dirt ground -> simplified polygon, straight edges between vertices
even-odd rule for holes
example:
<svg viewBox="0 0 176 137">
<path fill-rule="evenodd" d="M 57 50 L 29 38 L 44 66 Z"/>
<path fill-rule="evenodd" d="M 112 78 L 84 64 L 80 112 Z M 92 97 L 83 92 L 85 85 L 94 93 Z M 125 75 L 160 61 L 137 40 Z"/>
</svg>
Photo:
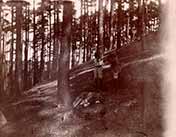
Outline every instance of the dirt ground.
<svg viewBox="0 0 176 137">
<path fill-rule="evenodd" d="M 12 104 L 5 113 L 10 122 L 1 129 L 1 136 L 4 137 L 89 137 L 96 136 L 106 137 L 121 136 L 128 133 L 135 132 L 135 130 L 127 126 L 127 122 L 133 122 L 133 120 L 129 121 L 128 113 L 133 113 L 135 106 L 129 106 L 134 104 L 127 104 L 131 102 L 125 102 L 120 104 L 119 100 L 114 98 L 114 101 L 108 101 L 104 104 L 106 108 L 106 114 L 102 117 L 98 115 L 92 116 L 78 116 L 71 110 L 65 111 L 64 107 L 60 106 L 60 108 L 54 106 L 52 101 L 53 95 L 46 94 L 45 90 L 39 94 L 36 90 L 32 95 L 26 97 L 23 101 L 17 102 Z M 137 118 L 137 112 L 135 116 Z M 9 112 L 12 111 L 14 112 Z M 135 127 L 130 127 L 133 128 Z"/>
<path fill-rule="evenodd" d="M 60 104 L 56 107 L 56 99 L 57 95 L 56 88 L 57 83 L 56 81 L 41 85 L 39 85 L 25 92 L 22 99 L 1 105 L 2 111 L 9 122 L 0 129 L 0 137 L 160 137 L 162 132 L 161 119 L 161 110 L 160 105 L 161 101 L 160 84 L 161 75 L 160 71 L 156 72 L 163 64 L 162 58 L 158 57 L 142 61 L 136 62 L 124 68 L 120 77 L 120 82 L 119 91 L 116 93 L 111 92 L 112 88 L 111 82 L 107 83 L 108 87 L 106 86 L 107 92 L 103 93 L 104 100 L 103 104 L 91 106 L 85 111 L 89 111 L 88 115 L 83 114 L 81 110 L 75 113 L 74 109 L 68 109 Z M 92 114 L 93 110 L 100 109 L 98 108 L 103 108 L 103 114 Z M 143 82 L 143 86 L 139 86 Z M 141 97 L 143 93 L 144 98 Z"/>
</svg>

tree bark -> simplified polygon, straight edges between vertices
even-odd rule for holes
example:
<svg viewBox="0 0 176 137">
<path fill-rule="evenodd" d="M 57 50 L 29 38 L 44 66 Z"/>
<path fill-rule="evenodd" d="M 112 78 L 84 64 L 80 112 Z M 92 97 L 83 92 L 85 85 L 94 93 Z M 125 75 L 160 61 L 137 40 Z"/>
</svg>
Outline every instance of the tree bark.
<svg viewBox="0 0 176 137">
<path fill-rule="evenodd" d="M 40 63 L 40 83 L 43 79 L 44 66 L 45 62 L 44 57 L 45 43 L 45 40 L 44 42 L 45 38 L 45 31 L 44 26 L 45 28 L 44 19 L 45 19 L 44 15 L 44 11 L 43 6 L 45 5 L 42 5 L 42 16 L 41 14 L 42 22 L 42 33 L 41 31 L 42 40 L 41 45 L 42 43 L 41 48 L 40 60 L 41 58 Z"/>
<path fill-rule="evenodd" d="M 59 54 L 60 38 L 60 27 L 59 23 L 60 25 L 59 18 L 59 10 L 54 4 L 54 35 L 53 40 L 54 38 L 53 43 L 53 56 L 52 71 L 52 78 L 55 79 L 56 79 L 56 74 L 58 70 L 58 64 Z"/>
<path fill-rule="evenodd" d="M 83 12 L 84 10 L 83 19 L 83 37 L 84 41 L 83 44 L 83 63 L 86 62 L 86 4 L 85 0 L 83 2 Z"/>
<path fill-rule="evenodd" d="M 14 70 L 13 69 L 14 65 L 14 61 L 13 63 L 14 57 L 13 58 L 14 54 L 14 24 L 13 26 L 14 20 L 14 7 L 13 6 L 11 7 L 12 9 L 11 15 L 12 14 L 11 21 L 11 25 L 12 29 L 11 32 L 11 41 L 10 56 L 10 71 L 9 69 L 10 77 L 9 83 L 10 87 L 10 91 L 12 94 L 13 90 L 14 84 L 13 85 L 14 81 Z"/>
<path fill-rule="evenodd" d="M 99 16 L 98 20 L 99 30 L 98 34 L 99 32 L 98 38 L 98 42 L 97 53 L 99 54 L 100 58 L 102 57 L 104 52 L 103 37 L 103 28 L 104 16 L 103 5 L 103 1 L 105 0 L 99 0 Z"/>
<path fill-rule="evenodd" d="M 22 39 L 21 34 L 22 36 L 22 30 L 21 32 L 22 28 L 22 6 L 20 3 L 16 5 L 16 30 L 17 28 L 16 32 L 17 34 L 16 49 L 16 64 L 15 68 L 16 74 L 16 81 L 17 95 L 20 95 L 22 91 L 22 66 L 23 68 L 22 61 Z"/>
<path fill-rule="evenodd" d="M 29 24 L 29 21 L 28 23 L 29 19 L 29 10 L 27 6 L 26 7 L 26 23 L 25 21 L 26 25 L 25 36 L 26 40 L 25 41 L 25 52 L 24 50 L 25 54 L 24 57 L 25 55 L 24 64 L 24 89 L 25 91 L 28 87 L 28 51 L 29 37 L 29 26 L 28 28 Z"/>
<path fill-rule="evenodd" d="M 62 100 L 65 106 L 66 105 L 67 107 L 71 107 L 71 99 L 69 93 L 69 58 L 70 54 L 71 38 L 71 31 L 72 13 L 72 2 L 70 1 L 64 1 L 63 4 L 64 4 L 63 15 L 63 27 L 62 25 L 63 31 L 63 36 L 61 46 L 60 56 L 59 61 L 58 81 L 58 99 L 59 99 L 61 95 L 62 99 Z"/>
<path fill-rule="evenodd" d="M 51 42 L 52 36 L 52 31 L 51 28 L 52 28 L 51 24 L 52 26 L 51 21 L 51 7 L 50 5 L 49 14 L 49 39 L 50 37 L 49 42 L 49 54 L 48 67 L 48 79 L 51 79 L 51 52 L 52 40 Z"/>
<path fill-rule="evenodd" d="M 111 0 L 110 10 L 110 14 L 109 27 L 109 37 L 110 41 L 109 39 L 110 43 L 110 49 L 114 48 L 113 47 L 113 34 L 114 36 L 113 29 L 114 31 L 113 26 L 113 16 L 114 4 L 114 0 Z"/>
<path fill-rule="evenodd" d="M 3 65 L 2 56 L 3 56 L 1 44 L 1 39 L 2 33 L 1 34 L 2 30 L 1 16 L 2 18 L 1 14 L 2 8 L 0 4 L 0 81 L 4 80 L 2 78 L 3 73 L 2 75 Z M 4 83 L 0 82 L 0 99 L 4 98 L 2 97 L 3 95 L 3 84 Z"/>
<path fill-rule="evenodd" d="M 36 40 L 36 22 L 35 15 L 36 17 L 35 8 L 35 0 L 33 0 L 33 7 L 34 5 L 33 10 L 33 86 L 35 86 L 38 82 L 38 62 L 37 55 Z"/>
<path fill-rule="evenodd" d="M 117 33 L 116 31 L 117 35 L 117 48 L 118 50 L 121 46 L 121 34 L 122 20 L 122 1 L 120 0 L 118 0 L 118 6 L 119 4 L 118 9 L 118 16 L 117 29 Z"/>
</svg>

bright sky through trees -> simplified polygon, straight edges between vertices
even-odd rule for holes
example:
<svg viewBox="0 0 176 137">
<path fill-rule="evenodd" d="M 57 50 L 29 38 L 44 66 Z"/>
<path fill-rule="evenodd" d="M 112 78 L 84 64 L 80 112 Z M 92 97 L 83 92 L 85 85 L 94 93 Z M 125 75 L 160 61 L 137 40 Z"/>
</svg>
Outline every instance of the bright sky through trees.
<svg viewBox="0 0 176 137">
<path fill-rule="evenodd" d="M 81 5 L 80 4 L 80 0 L 71 0 L 69 1 L 73 1 L 75 6 L 76 14 L 77 17 L 80 16 L 80 9 Z M 31 9 L 33 6 L 34 1 L 35 2 L 35 6 L 36 8 L 41 5 L 38 4 L 42 1 L 40 0 L 25 0 L 31 4 Z M 162 3 L 165 3 L 167 1 L 165 0 L 161 0 Z M 110 3 L 108 3 L 107 7 L 110 7 Z M 155 0 L 147 0 L 150 1 L 157 1 Z M 9 0 L 4 0 L 4 2 L 8 1 Z M 126 8 L 128 8 L 128 5 L 126 5 Z"/>
</svg>

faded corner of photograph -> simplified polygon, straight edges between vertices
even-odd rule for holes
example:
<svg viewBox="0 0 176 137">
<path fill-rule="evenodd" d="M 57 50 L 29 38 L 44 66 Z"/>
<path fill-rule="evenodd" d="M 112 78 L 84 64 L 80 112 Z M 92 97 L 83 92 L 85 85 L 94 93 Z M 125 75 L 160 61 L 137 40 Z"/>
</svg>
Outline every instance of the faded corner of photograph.
<svg viewBox="0 0 176 137">
<path fill-rule="evenodd" d="M 164 128 L 163 137 L 170 137 L 175 136 L 176 131 L 175 128 L 176 124 L 176 119 L 175 117 L 176 111 L 175 107 L 176 103 L 175 99 L 176 93 L 176 86 L 174 82 L 176 79 L 176 70 L 175 72 L 176 64 L 176 55 L 175 53 L 176 49 L 175 44 L 176 46 L 176 38 L 174 37 L 176 34 L 175 22 L 176 20 L 176 4 L 174 0 L 166 0 L 165 3 L 165 7 L 164 5 L 162 13 L 163 15 L 163 20 L 162 29 L 163 29 L 161 37 L 162 38 L 161 43 L 162 45 L 165 58 L 165 65 L 163 69 L 163 82 L 162 86 L 163 104 L 163 115 L 164 113 L 163 122 Z"/>
<path fill-rule="evenodd" d="M 176 86 L 176 37 L 176 2 L 173 0 L 0 0 L 0 137 L 174 137 L 176 133 L 176 110 L 175 106 Z"/>
</svg>

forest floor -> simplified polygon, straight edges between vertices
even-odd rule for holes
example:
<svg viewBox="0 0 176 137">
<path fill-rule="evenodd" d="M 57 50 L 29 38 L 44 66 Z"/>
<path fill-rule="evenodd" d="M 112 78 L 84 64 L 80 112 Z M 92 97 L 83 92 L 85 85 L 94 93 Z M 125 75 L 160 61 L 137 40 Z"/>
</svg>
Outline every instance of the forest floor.
<svg viewBox="0 0 176 137">
<path fill-rule="evenodd" d="M 68 109 L 60 104 L 56 107 L 57 87 L 57 82 L 55 81 L 45 84 L 38 85 L 33 88 L 29 90 L 24 92 L 22 99 L 14 102 L 10 102 L 1 106 L 4 109 L 2 110 L 8 121 L 9 122 L 0 129 L 0 137 L 143 137 L 147 136 L 154 137 L 159 137 L 162 131 L 160 120 L 157 116 L 162 114 L 159 108 L 160 101 L 160 89 L 158 88 L 159 82 L 157 84 L 154 82 L 158 81 L 161 74 L 155 71 L 163 65 L 162 57 L 156 54 L 156 56 L 144 59 L 137 60 L 130 65 L 122 71 L 126 78 L 121 81 L 125 81 L 126 84 L 119 88 L 118 92 L 112 92 L 112 82 L 108 83 L 110 88 L 107 88 L 108 92 L 104 92 L 102 95 L 104 99 L 101 103 L 90 106 L 86 108 L 80 107 L 76 112 L 73 107 L 73 109 Z M 147 106 L 145 107 L 152 113 L 147 116 L 151 119 L 145 129 L 143 122 L 145 120 L 143 110 L 142 112 L 140 91 L 138 83 L 141 81 L 141 74 L 143 75 L 145 83 L 144 84 L 144 90 L 150 90 L 152 97 L 149 95 L 150 100 L 149 105 L 155 106 L 154 109 Z M 92 112 L 99 109 L 101 110 L 99 114 Z M 133 81 L 130 87 L 129 81 Z M 88 113 L 84 113 L 85 108 Z M 158 123 L 155 127 L 153 123 Z M 142 70 L 144 74 L 141 73 Z M 152 120 L 152 115 L 154 117 Z M 152 128 L 149 130 L 150 126 Z M 147 86 L 150 85 L 150 88 Z"/>
<path fill-rule="evenodd" d="M 131 122 L 136 122 L 134 118 L 140 117 L 139 112 L 135 112 L 136 110 L 137 103 L 135 98 L 128 100 L 124 98 L 123 103 L 116 94 L 108 95 L 103 105 L 106 107 L 106 114 L 102 117 L 99 115 L 89 117 L 87 116 L 82 117 L 78 116 L 71 110 L 64 111 L 66 109 L 62 106 L 58 107 L 54 106 L 56 94 L 56 82 L 52 82 L 45 85 L 38 86 L 32 89 L 26 93 L 26 97 L 22 100 L 13 103 L 7 108 L 5 113 L 7 118 L 9 122 L 1 129 L 0 136 L 3 137 L 119 137 L 130 137 L 130 134 L 137 134 L 137 132 L 143 132 L 134 125 L 138 125 L 141 123 L 135 124 Z M 131 127 L 127 127 L 129 126 L 128 122 L 132 123 Z"/>
<path fill-rule="evenodd" d="M 162 120 L 161 94 L 162 68 L 164 64 L 164 59 L 158 50 L 158 41 L 152 39 L 156 38 L 152 36 L 146 39 L 146 48 L 149 50 L 135 55 L 139 49 L 138 42 L 136 45 L 130 46 L 128 50 L 121 51 L 121 56 L 126 55 L 132 55 L 122 61 L 124 67 L 123 68 L 120 74 L 118 84 L 118 91 L 114 93 L 111 71 L 109 67 L 104 70 L 104 92 L 100 93 L 95 92 L 94 82 L 92 79 L 92 72 L 88 71 L 85 66 L 82 67 L 84 71 L 81 75 L 75 76 L 74 71 L 70 80 L 71 84 L 70 83 L 71 89 L 70 96 L 74 97 L 73 102 L 73 108 L 67 108 L 61 104 L 55 105 L 59 96 L 57 93 L 57 81 L 47 83 L 38 85 L 29 90 L 25 91 L 21 99 L 14 101 L 8 101 L 4 104 L 0 104 L 0 107 L 8 122 L 0 128 L 0 137 L 161 137 L 162 129 L 161 118 Z"/>
<path fill-rule="evenodd" d="M 119 100 L 114 95 L 108 97 L 111 99 L 111 102 L 106 102 L 104 105 L 109 109 L 104 117 L 92 117 L 87 119 L 82 117 L 77 116 L 72 110 L 65 111 L 65 108 L 61 106 L 57 107 L 53 104 L 55 103 L 56 91 L 56 82 L 52 82 L 45 85 L 41 85 L 34 88 L 27 92 L 26 91 L 26 96 L 24 99 L 11 104 L 5 111 L 10 111 L 5 113 L 7 118 L 10 119 L 8 124 L 7 124 L 1 129 L 0 136 L 3 137 L 95 137 L 114 137 L 121 136 L 122 132 L 124 134 L 131 132 L 125 125 L 125 120 L 123 120 L 119 117 L 123 117 L 123 115 L 127 115 L 128 111 L 134 111 L 128 103 L 130 103 L 130 100 L 125 103 L 121 103 L 121 107 L 119 104 Z M 114 103 L 112 100 L 112 96 L 114 96 Z"/>
</svg>

